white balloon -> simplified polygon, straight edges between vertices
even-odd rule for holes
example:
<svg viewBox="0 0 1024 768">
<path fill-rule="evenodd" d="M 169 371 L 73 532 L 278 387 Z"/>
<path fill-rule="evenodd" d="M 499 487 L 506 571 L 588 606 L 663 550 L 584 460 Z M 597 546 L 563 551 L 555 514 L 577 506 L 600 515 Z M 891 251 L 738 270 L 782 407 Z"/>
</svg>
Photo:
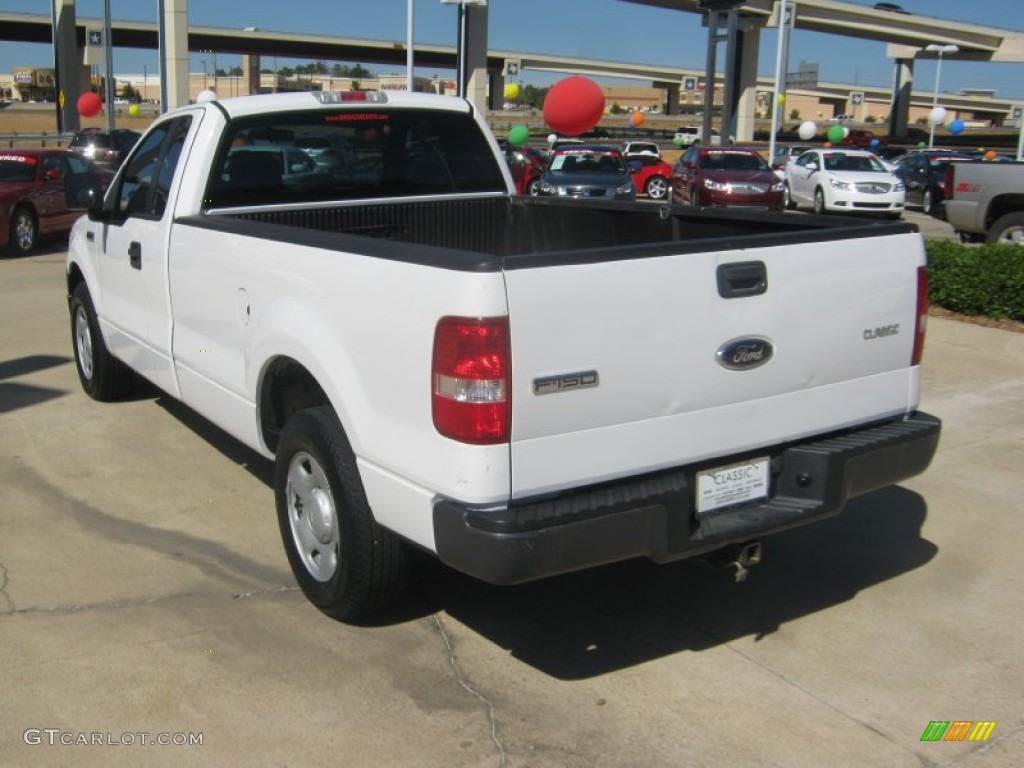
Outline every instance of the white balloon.
<svg viewBox="0 0 1024 768">
<path fill-rule="evenodd" d="M 553 142 L 557 140 L 558 137 L 557 134 L 553 133 L 548 135 L 547 140 L 549 144 L 555 143 Z"/>
<path fill-rule="evenodd" d="M 813 138 L 817 131 L 817 126 L 815 122 L 808 120 L 800 124 L 798 131 L 798 135 L 802 140 L 807 141 Z"/>
<path fill-rule="evenodd" d="M 936 107 L 929 112 L 929 117 L 928 119 L 930 124 L 935 125 L 943 123 L 947 115 L 947 110 L 943 107 Z"/>
<path fill-rule="evenodd" d="M 850 133 L 850 129 L 848 127 L 844 126 L 843 127 L 843 137 L 844 139 L 848 137 Z"/>
<path fill-rule="evenodd" d="M 199 93 L 196 98 L 197 103 L 216 101 L 218 97 L 216 91 L 212 89 L 207 89 L 200 92 Z"/>
</svg>

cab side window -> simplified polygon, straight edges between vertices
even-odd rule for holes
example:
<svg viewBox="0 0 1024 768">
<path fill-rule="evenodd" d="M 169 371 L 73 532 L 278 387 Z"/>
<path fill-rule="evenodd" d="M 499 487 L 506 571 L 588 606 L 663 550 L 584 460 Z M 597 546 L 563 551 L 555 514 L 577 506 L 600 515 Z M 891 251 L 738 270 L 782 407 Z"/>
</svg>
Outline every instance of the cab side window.
<svg viewBox="0 0 1024 768">
<path fill-rule="evenodd" d="M 166 208 L 169 192 L 191 121 L 191 116 L 184 116 L 156 128 L 145 137 L 129 158 L 114 203 L 116 212 L 124 216 L 143 216 L 149 218 L 161 218 Z"/>
</svg>

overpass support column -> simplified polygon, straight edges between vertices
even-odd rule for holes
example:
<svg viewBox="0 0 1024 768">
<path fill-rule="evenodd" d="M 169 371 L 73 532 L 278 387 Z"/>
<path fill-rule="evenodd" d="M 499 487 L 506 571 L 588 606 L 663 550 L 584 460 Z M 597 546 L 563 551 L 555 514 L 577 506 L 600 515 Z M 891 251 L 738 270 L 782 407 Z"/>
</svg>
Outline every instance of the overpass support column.
<svg viewBox="0 0 1024 768">
<path fill-rule="evenodd" d="M 907 136 L 910 104 L 913 76 L 914 62 L 913 58 L 895 58 L 894 63 L 894 69 L 892 99 L 889 120 L 889 140 Z"/>
<path fill-rule="evenodd" d="M 734 116 L 735 114 L 735 136 L 738 143 L 746 143 L 752 141 L 754 137 L 757 103 L 757 69 L 759 52 L 760 26 L 754 26 L 740 31 L 737 49 L 738 60 L 734 69 L 736 75 Z M 723 128 L 723 138 L 728 133 Z"/>
<path fill-rule="evenodd" d="M 504 105 L 504 99 L 505 77 L 502 69 L 491 68 L 486 70 L 488 83 L 488 108 L 491 110 L 502 110 Z"/>
<path fill-rule="evenodd" d="M 664 87 L 666 92 L 666 110 L 665 114 L 670 115 L 675 115 L 679 114 L 679 109 L 680 87 L 678 83 L 672 83 L 668 84 L 660 83 L 655 83 L 655 87 Z"/>
<path fill-rule="evenodd" d="M 161 111 L 189 104 L 190 97 L 188 22 L 188 0 L 160 0 L 160 17 L 158 21 L 160 37 L 161 95 Z"/>
<path fill-rule="evenodd" d="M 80 128 L 80 118 L 76 102 L 84 89 L 88 87 L 88 76 L 83 77 L 83 50 L 77 45 L 75 0 L 58 0 L 54 5 L 53 33 L 54 37 L 57 98 L 57 127 L 59 132 L 77 132 Z"/>
<path fill-rule="evenodd" d="M 479 5 L 466 5 L 467 21 L 466 48 L 464 54 L 467 58 L 468 80 L 465 97 L 480 110 L 486 110 L 488 105 L 487 96 L 488 82 L 487 61 L 488 7 Z M 496 98 L 502 98 L 503 94 L 499 93 Z"/>
</svg>

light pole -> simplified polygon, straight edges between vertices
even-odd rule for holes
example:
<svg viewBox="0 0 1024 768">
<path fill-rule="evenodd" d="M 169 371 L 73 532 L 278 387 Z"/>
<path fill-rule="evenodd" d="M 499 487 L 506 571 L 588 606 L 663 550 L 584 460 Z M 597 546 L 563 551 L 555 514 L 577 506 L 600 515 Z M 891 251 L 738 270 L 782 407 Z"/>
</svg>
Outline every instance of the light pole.
<svg viewBox="0 0 1024 768">
<path fill-rule="evenodd" d="M 203 65 L 204 73 L 204 84 L 203 91 L 207 90 L 207 63 L 205 60 L 201 60 L 201 64 Z"/>
<path fill-rule="evenodd" d="M 959 46 L 950 44 L 946 45 L 934 44 L 930 44 L 924 49 L 929 52 L 937 53 L 938 57 L 933 96 L 932 112 L 929 116 L 930 131 L 929 132 L 929 149 L 933 148 L 934 144 L 935 122 L 932 117 L 937 107 L 942 58 L 944 54 L 951 54 L 959 52 Z"/>
</svg>

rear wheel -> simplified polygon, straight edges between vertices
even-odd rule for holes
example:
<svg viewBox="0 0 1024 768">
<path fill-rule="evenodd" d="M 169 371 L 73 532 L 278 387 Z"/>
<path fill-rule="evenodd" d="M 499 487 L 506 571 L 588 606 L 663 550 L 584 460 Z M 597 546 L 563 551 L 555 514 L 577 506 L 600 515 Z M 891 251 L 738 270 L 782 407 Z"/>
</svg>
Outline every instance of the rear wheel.
<svg viewBox="0 0 1024 768">
<path fill-rule="evenodd" d="M 821 187 L 815 189 L 813 201 L 813 210 L 815 214 L 820 215 L 826 212 L 824 193 Z"/>
<path fill-rule="evenodd" d="M 275 493 L 280 531 L 293 574 L 306 597 L 324 613 L 336 619 L 351 620 L 388 607 L 400 596 L 406 577 L 406 563 L 403 545 L 395 535 L 378 525 L 374 520 L 360 480 L 354 454 L 333 409 L 321 406 L 300 411 L 290 418 L 281 433 L 275 464 Z"/>
<path fill-rule="evenodd" d="M 22 206 L 15 210 L 10 220 L 9 245 L 12 252 L 18 255 L 27 255 L 35 248 L 38 238 L 37 220 L 31 208 Z"/>
<path fill-rule="evenodd" d="M 528 195 L 535 196 L 539 195 L 539 191 L 541 180 L 539 176 L 529 183 L 528 188 Z"/>
<path fill-rule="evenodd" d="M 112 356 L 106 346 L 100 331 L 96 314 L 86 285 L 82 281 L 73 290 L 70 308 L 72 338 L 77 370 L 82 388 L 92 398 L 99 401 L 113 400 L 127 393 L 134 383 L 134 373 L 120 361 Z"/>
<path fill-rule="evenodd" d="M 652 176 L 646 183 L 645 190 L 648 197 L 653 200 L 662 200 L 666 198 L 668 190 L 668 182 L 664 177 L 658 176 Z"/>
<path fill-rule="evenodd" d="M 997 219 L 987 232 L 986 242 L 990 243 L 1016 245 L 1024 245 L 1024 212 L 1020 211 L 1007 214 Z"/>
</svg>

